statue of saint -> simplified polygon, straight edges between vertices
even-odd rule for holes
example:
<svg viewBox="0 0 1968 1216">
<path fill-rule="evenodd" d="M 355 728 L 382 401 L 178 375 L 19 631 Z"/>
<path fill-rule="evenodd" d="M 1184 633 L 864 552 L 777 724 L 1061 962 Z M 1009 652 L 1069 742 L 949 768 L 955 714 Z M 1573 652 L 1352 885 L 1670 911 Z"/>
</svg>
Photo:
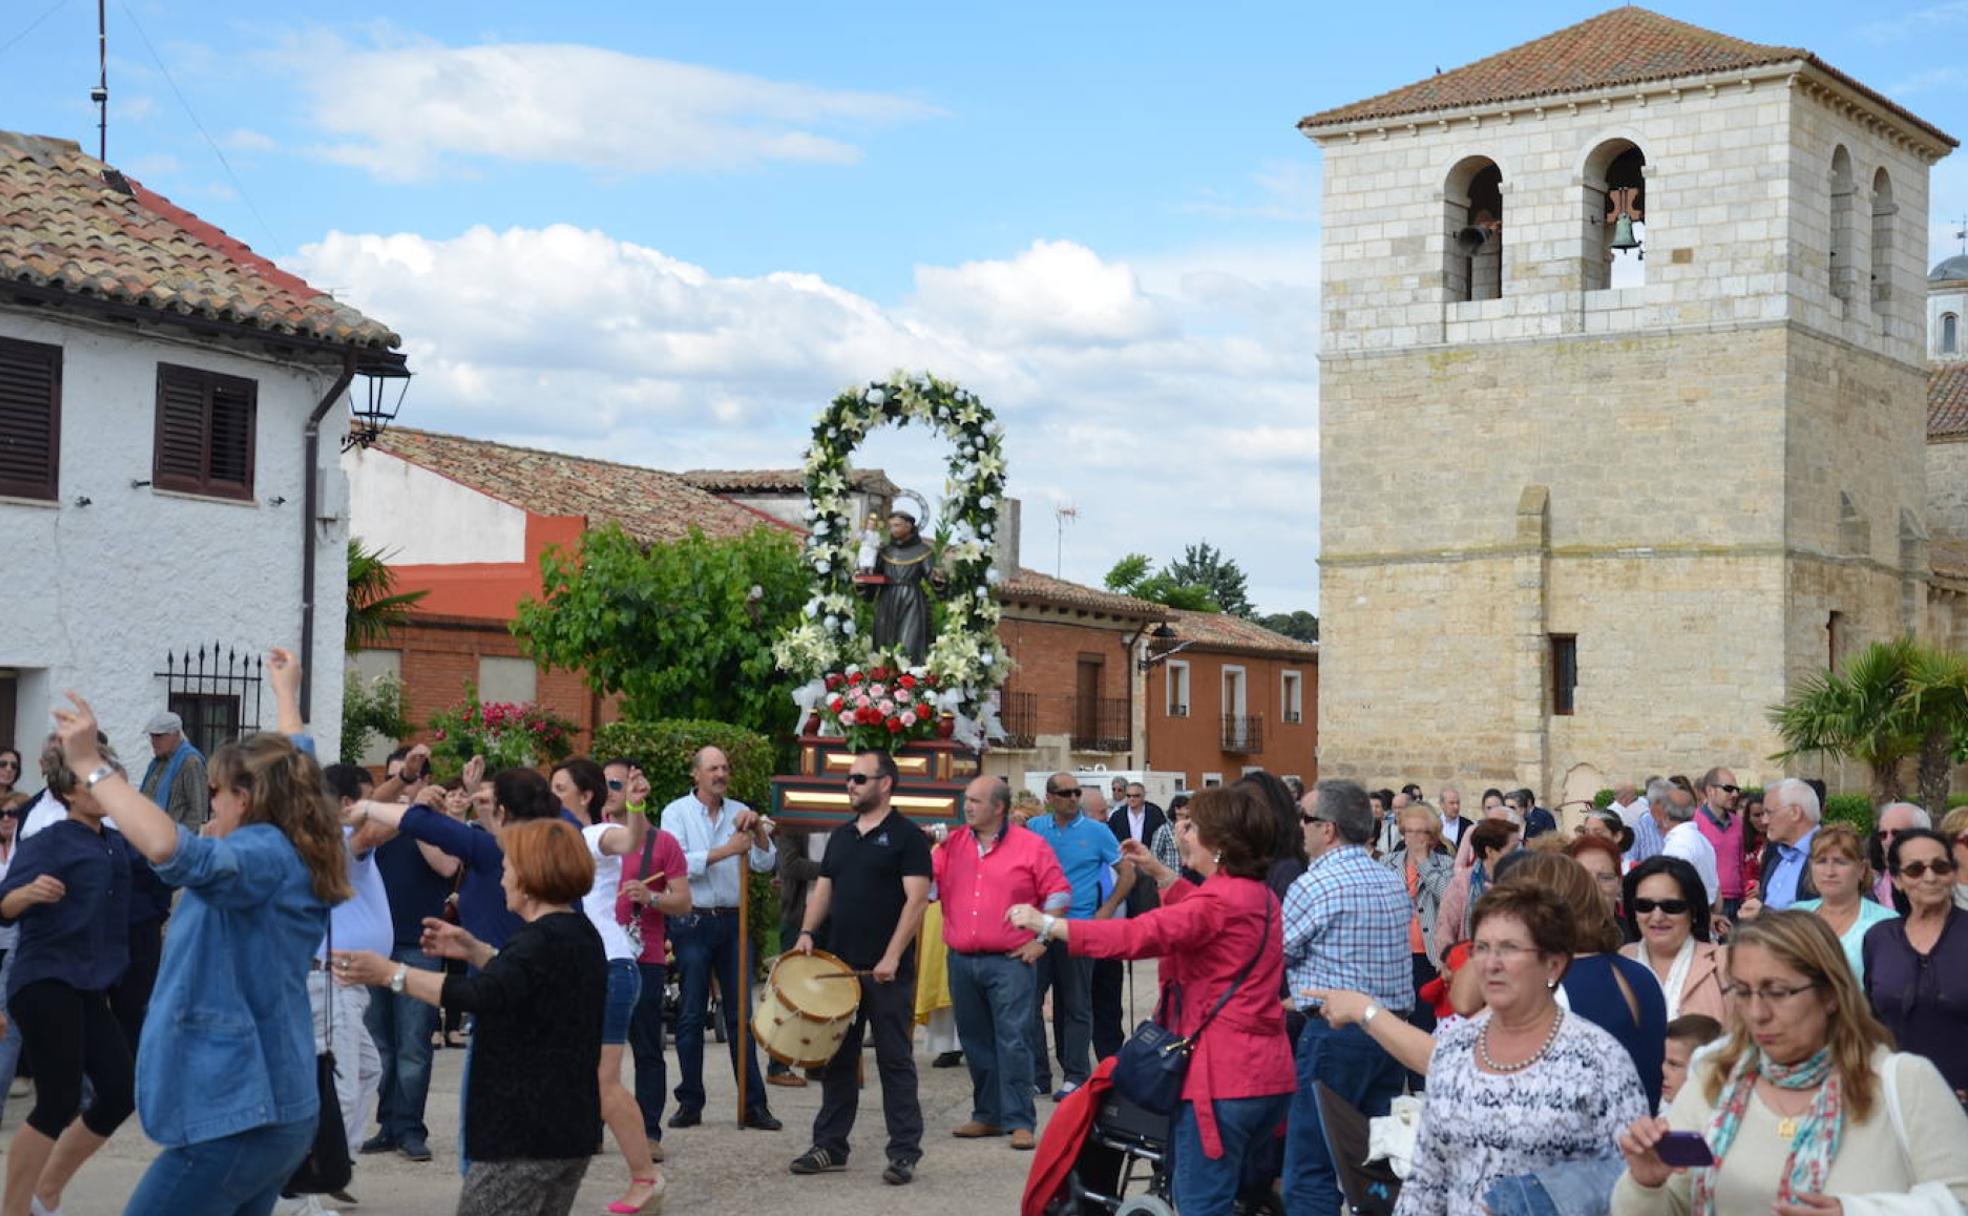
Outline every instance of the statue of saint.
<svg viewBox="0 0 1968 1216">
<path fill-rule="evenodd" d="M 931 620 L 926 584 L 942 581 L 934 568 L 931 548 L 919 534 L 914 516 L 897 509 L 888 516 L 889 543 L 880 547 L 875 570 L 888 581 L 878 589 L 872 638 L 877 649 L 902 655 L 913 665 L 925 660 L 931 640 Z"/>
</svg>

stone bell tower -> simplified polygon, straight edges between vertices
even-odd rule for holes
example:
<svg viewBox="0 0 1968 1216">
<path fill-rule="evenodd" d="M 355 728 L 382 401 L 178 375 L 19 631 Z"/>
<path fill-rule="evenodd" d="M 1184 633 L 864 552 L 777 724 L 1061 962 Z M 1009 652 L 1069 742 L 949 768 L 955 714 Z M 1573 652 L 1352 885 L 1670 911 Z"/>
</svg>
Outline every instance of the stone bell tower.
<svg viewBox="0 0 1968 1216">
<path fill-rule="evenodd" d="M 1314 114 L 1299 125 L 1323 150 L 1321 773 L 1362 779 L 1521 783 L 1553 798 L 1574 771 L 1628 777 L 1728 762 L 1746 780 L 1774 775 L 1768 707 L 1852 645 L 1925 627 L 1925 230 L 1929 169 L 1956 141 L 1802 49 L 1746 43 L 1630 6 L 1394 92 Z"/>
</svg>

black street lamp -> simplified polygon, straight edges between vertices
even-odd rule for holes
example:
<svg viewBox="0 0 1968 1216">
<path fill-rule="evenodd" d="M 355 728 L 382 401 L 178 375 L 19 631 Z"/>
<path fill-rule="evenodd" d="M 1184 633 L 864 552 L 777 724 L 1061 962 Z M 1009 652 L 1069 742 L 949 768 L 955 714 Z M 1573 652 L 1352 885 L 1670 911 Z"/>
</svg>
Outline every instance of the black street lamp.
<svg viewBox="0 0 1968 1216">
<path fill-rule="evenodd" d="M 412 374 L 399 366 L 361 370 L 362 394 L 359 400 L 352 386 L 349 397 L 350 428 L 342 443 L 342 450 L 371 446 L 397 417 Z"/>
</svg>

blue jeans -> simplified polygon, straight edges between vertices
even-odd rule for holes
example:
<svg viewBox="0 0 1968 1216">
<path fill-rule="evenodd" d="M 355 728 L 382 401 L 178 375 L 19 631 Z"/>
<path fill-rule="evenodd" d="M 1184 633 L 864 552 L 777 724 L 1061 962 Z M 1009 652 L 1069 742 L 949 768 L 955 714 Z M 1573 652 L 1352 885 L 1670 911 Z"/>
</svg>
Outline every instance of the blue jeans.
<svg viewBox="0 0 1968 1216">
<path fill-rule="evenodd" d="M 630 959 L 609 959 L 607 963 L 607 983 L 601 1044 L 621 1046 L 627 1042 L 631 1020 L 641 992 L 641 976 L 636 963 Z"/>
<path fill-rule="evenodd" d="M 1284 1166 L 1284 1196 L 1288 1212 L 1329 1213 L 1341 1210 L 1342 1198 L 1323 1132 L 1314 1083 L 1319 1080 L 1368 1117 L 1387 1115 L 1392 1099 L 1401 1093 L 1406 1071 L 1358 1025 L 1337 1030 L 1317 1016 L 1307 1018 L 1296 1048 L 1297 1089 L 1292 1096 Z"/>
<path fill-rule="evenodd" d="M 704 1032 L 711 977 L 715 967 L 729 1049 L 735 1074 L 741 1049 L 744 1053 L 748 1112 L 768 1111 L 763 1075 L 757 1063 L 757 1054 L 748 1035 L 742 1042 L 736 1025 L 739 1005 L 750 998 L 751 961 L 749 948 L 739 940 L 737 916 L 696 913 L 669 920 L 668 929 L 680 977 L 680 1006 L 675 1038 L 681 1078 L 673 1093 L 681 1110 L 701 1110 L 705 1102 L 703 1079 Z"/>
<path fill-rule="evenodd" d="M 1291 1094 L 1213 1100 L 1214 1115 L 1224 1155 L 1213 1160 L 1205 1154 L 1193 1101 L 1182 1102 L 1173 1129 L 1172 1197 L 1181 1216 L 1232 1216 L 1248 1160 L 1262 1152 L 1291 1107 Z"/>
<path fill-rule="evenodd" d="M 376 1046 L 381 1062 L 377 1116 L 380 1136 L 393 1144 L 422 1143 L 428 1140 L 425 1111 L 432 1066 L 432 1039 L 441 1011 L 406 994 L 394 995 L 386 988 L 374 988 L 363 1021 Z M 392 952 L 391 958 L 419 970 L 440 971 L 438 961 L 412 947 L 399 947 Z"/>
<path fill-rule="evenodd" d="M 22 1049 L 22 1038 L 17 1022 L 9 1015 L 4 1036 L 0 1036 L 0 1113 L 4 1113 L 8 1090 L 15 1076 Z M 17 953 L 16 949 L 6 949 L 4 960 L 0 960 L 0 993 L 5 993 Z"/>
<path fill-rule="evenodd" d="M 1028 1038 L 1037 1088 L 1051 1089 L 1051 1071 L 1046 1046 L 1043 1003 L 1049 987 L 1054 995 L 1054 1021 L 1060 1038 L 1059 1065 L 1065 1083 L 1084 1084 L 1091 1072 L 1091 982 L 1094 959 L 1070 956 L 1064 942 L 1051 942 L 1036 964 L 1035 988 L 1030 1009 Z"/>
<path fill-rule="evenodd" d="M 644 1121 L 646 1137 L 653 1142 L 661 1140 L 663 1110 L 666 1099 L 667 1071 L 664 1050 L 664 1004 L 667 968 L 662 964 L 638 963 L 641 976 L 641 994 L 633 1012 L 628 1039 L 634 1063 L 634 1093 Z"/>
<path fill-rule="evenodd" d="M 124 1210 L 124 1216 L 264 1216 L 271 1212 L 282 1188 L 314 1140 L 317 1120 L 311 1117 L 291 1123 L 265 1126 L 224 1137 L 163 1150 L 150 1165 Z"/>
<path fill-rule="evenodd" d="M 957 1031 L 973 1085 L 973 1121 L 1007 1129 L 1035 1130 L 1034 1076 L 1029 1033 L 1036 986 L 1035 966 L 1003 954 L 965 954 L 948 951 L 948 979 Z"/>
</svg>

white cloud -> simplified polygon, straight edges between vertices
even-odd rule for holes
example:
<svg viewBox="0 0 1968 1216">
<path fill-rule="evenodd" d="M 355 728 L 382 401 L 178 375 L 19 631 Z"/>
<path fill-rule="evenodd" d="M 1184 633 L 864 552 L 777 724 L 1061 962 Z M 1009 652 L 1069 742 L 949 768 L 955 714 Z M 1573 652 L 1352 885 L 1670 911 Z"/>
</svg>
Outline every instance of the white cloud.
<svg viewBox="0 0 1968 1216">
<path fill-rule="evenodd" d="M 1928 36 L 1941 29 L 1959 23 L 1968 22 L 1968 0 L 1945 0 L 1943 2 L 1908 11 L 1896 17 L 1873 21 L 1860 28 L 1862 36 L 1876 44 L 1885 45 L 1918 36 Z"/>
<path fill-rule="evenodd" d="M 272 152 L 280 146 L 273 138 L 261 132 L 248 128 L 237 128 L 224 136 L 220 141 L 225 147 L 235 150 L 247 152 Z"/>
<path fill-rule="evenodd" d="M 1299 247 L 1216 250 L 1123 263 L 1074 243 L 1042 241 L 1007 259 L 918 268 L 913 298 L 891 307 L 802 272 L 732 277 L 596 231 L 560 226 L 542 229 L 471 229 L 451 239 L 333 233 L 294 258 L 296 272 L 398 328 L 417 376 L 405 406 L 404 423 L 673 467 L 787 466 L 797 462 L 812 415 L 841 387 L 901 368 L 927 368 L 978 391 L 1008 424 L 1013 494 L 1027 501 L 1026 564 L 1053 569 L 1053 501 L 1076 501 L 1082 518 L 1066 535 L 1067 576 L 1095 583 L 1111 562 L 1132 549 L 1167 557 L 1205 537 L 1240 559 L 1273 610 L 1316 604 L 1316 263 Z M 923 436 L 906 430 L 870 437 L 863 458 L 937 498 L 945 453 Z"/>
<path fill-rule="evenodd" d="M 426 42 L 366 49 L 339 45 L 326 54 L 317 39 L 278 58 L 298 72 L 312 100 L 311 121 L 334 140 L 317 154 L 395 180 L 421 179 L 475 158 L 576 166 L 612 173 L 741 168 L 771 161 L 852 163 L 861 153 L 848 136 L 877 126 L 934 116 L 935 108 L 901 95 L 813 87 L 583 45 L 514 43 L 451 48 Z"/>
</svg>

